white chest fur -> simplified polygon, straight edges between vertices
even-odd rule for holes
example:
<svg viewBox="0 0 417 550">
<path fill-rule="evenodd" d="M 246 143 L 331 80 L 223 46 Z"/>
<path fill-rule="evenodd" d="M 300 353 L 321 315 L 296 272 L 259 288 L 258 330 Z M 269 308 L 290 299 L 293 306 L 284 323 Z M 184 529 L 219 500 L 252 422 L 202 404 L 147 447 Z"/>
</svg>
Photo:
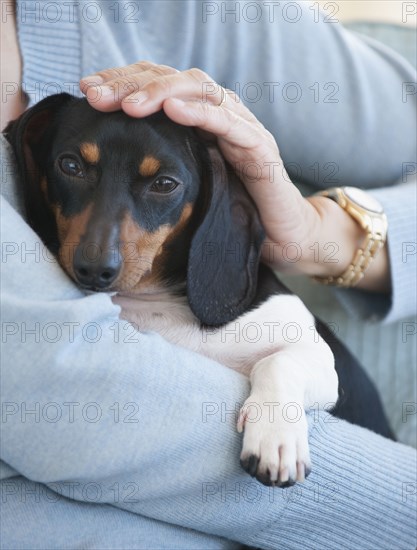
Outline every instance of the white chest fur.
<svg viewBox="0 0 417 550">
<path fill-rule="evenodd" d="M 317 343 L 318 337 L 315 331 L 314 319 L 299 298 L 293 295 L 274 295 L 258 307 L 244 314 L 234 321 L 219 328 L 202 327 L 192 312 L 185 297 L 177 297 L 162 292 L 154 294 L 145 294 L 135 297 L 114 296 L 113 301 L 122 307 L 122 317 L 136 326 L 139 331 L 155 331 L 172 343 L 176 344 L 207 356 L 229 367 L 249 375 L 252 366 L 259 360 L 287 346 L 293 347 L 302 343 Z"/>
</svg>

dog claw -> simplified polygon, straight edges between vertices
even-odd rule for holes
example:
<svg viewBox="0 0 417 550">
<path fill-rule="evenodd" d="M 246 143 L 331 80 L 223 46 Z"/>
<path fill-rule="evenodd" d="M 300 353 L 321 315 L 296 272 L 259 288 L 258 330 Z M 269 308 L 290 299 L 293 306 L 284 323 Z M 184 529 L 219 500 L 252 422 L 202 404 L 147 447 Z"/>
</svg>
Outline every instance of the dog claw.
<svg viewBox="0 0 417 550">
<path fill-rule="evenodd" d="M 289 479 L 281 483 L 279 481 L 277 485 L 279 488 L 287 488 L 292 486 L 295 485 L 296 482 L 297 481 L 292 478 L 289 478 Z"/>
<path fill-rule="evenodd" d="M 251 454 L 248 458 L 242 459 L 241 458 L 240 463 L 243 469 L 253 477 L 255 477 L 260 459 L 259 457 L 253 454 Z"/>
</svg>

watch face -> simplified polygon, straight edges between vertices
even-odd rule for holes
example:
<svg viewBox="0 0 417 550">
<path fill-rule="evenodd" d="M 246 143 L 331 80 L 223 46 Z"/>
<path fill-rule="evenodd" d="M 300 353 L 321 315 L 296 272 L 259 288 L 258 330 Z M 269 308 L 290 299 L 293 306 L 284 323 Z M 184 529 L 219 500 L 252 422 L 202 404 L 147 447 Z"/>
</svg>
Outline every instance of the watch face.
<svg viewBox="0 0 417 550">
<path fill-rule="evenodd" d="M 343 187 L 343 191 L 348 198 L 361 207 L 367 210 L 372 211 L 376 213 L 383 214 L 383 208 L 379 201 L 369 194 L 362 190 L 358 188 L 352 187 Z"/>
</svg>

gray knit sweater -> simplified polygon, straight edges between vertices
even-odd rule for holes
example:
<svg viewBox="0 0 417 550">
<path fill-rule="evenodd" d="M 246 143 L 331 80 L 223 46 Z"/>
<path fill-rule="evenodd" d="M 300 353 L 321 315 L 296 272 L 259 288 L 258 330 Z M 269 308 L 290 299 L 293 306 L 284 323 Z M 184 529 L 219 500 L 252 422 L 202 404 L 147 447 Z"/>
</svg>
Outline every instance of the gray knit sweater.
<svg viewBox="0 0 417 550">
<path fill-rule="evenodd" d="M 18 214 L 5 202 L 2 212 L 2 239 L 9 247 L 2 265 L 3 319 L 8 323 L 2 356 L 2 400 L 6 405 L 2 431 L 3 548 L 236 548 L 235 541 L 269 549 L 370 549 L 414 548 L 416 544 L 415 451 L 315 411 L 309 415 L 313 472 L 305 484 L 285 491 L 265 489 L 242 473 L 238 465 L 240 438 L 235 432 L 234 409 L 247 396 L 248 382 L 240 375 L 185 350 L 174 348 L 155 334 L 140 334 L 135 345 L 123 342 L 124 326 L 118 319 L 118 310 L 105 295 L 83 296 L 54 264 L 32 254 L 23 262 L 20 252 L 42 246 Z M 335 293 L 303 280 L 293 282 L 308 304 L 336 327 L 365 365 L 380 387 L 393 426 L 402 441 L 412 442 L 416 415 L 407 413 L 415 401 L 414 320 L 409 318 L 415 307 L 415 254 L 403 244 L 415 243 L 415 182 L 409 174 L 415 162 L 415 98 L 403 84 L 416 81 L 412 67 L 391 51 L 372 41 L 364 41 L 320 18 L 303 3 L 220 2 L 168 1 L 70 2 L 25 1 L 18 4 L 19 37 L 24 61 L 23 85 L 32 103 L 56 91 L 78 92 L 79 76 L 145 59 L 184 68 L 198 65 L 229 88 L 235 89 L 275 136 L 290 173 L 311 191 L 336 184 L 358 185 L 371 190 L 385 206 L 390 224 L 389 247 L 393 284 L 392 297 L 375 296 L 357 291 L 336 292 L 342 306 L 336 304 Z M 9 150 L 2 141 L 3 193 L 20 212 Z M 78 322 L 72 340 L 62 337 L 54 343 L 36 335 L 48 322 L 63 328 Z M 100 338 L 91 344 L 84 330 L 88 326 L 100 330 Z M 204 418 L 208 404 L 216 413 Z"/>
</svg>

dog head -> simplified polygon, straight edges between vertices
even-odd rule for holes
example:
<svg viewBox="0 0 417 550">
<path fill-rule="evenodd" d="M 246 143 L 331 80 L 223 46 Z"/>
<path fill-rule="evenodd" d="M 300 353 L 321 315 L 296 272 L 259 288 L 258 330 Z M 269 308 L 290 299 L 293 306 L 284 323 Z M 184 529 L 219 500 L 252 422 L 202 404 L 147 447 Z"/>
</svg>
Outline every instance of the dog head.
<svg viewBox="0 0 417 550">
<path fill-rule="evenodd" d="M 245 189 L 215 147 L 202 141 L 194 130 L 173 123 L 162 112 L 142 119 L 134 119 L 121 112 L 101 113 L 92 108 L 85 99 L 77 99 L 65 93 L 45 98 L 8 126 L 5 133 L 15 152 L 29 223 L 58 258 L 63 268 L 80 287 L 88 290 L 118 292 L 131 296 L 163 287 L 185 287 L 191 309 L 201 322 L 208 325 L 223 324 L 238 317 L 252 302 L 255 294 L 260 250 L 264 235 L 255 206 Z"/>
</svg>

